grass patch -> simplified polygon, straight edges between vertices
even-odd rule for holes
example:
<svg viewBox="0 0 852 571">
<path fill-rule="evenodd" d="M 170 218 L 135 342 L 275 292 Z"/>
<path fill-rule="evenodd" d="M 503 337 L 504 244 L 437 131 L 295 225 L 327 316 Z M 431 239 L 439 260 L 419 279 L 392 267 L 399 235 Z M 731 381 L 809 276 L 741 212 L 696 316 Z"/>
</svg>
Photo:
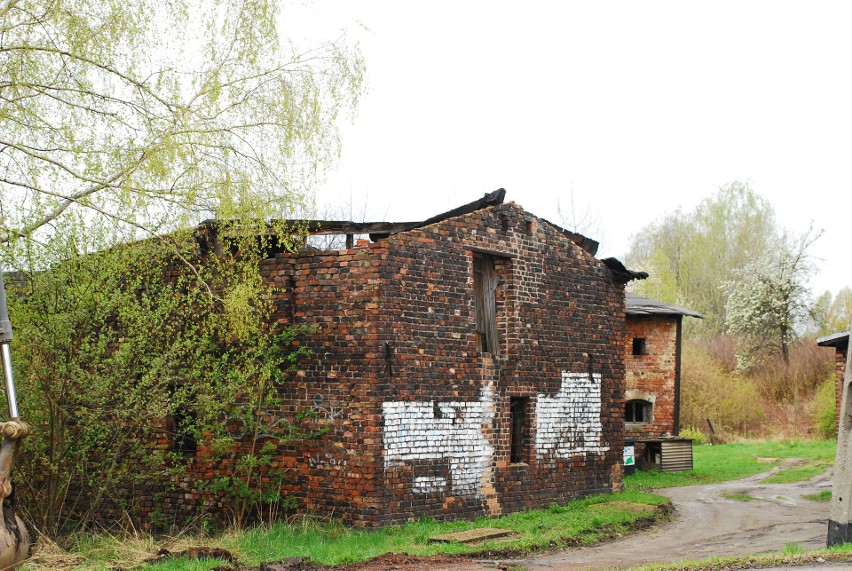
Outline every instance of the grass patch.
<svg viewBox="0 0 852 571">
<path fill-rule="evenodd" d="M 745 477 L 769 470 L 773 464 L 757 462 L 758 458 L 803 458 L 808 462 L 789 470 L 824 469 L 834 460 L 835 441 L 744 443 L 694 447 L 694 470 L 681 473 L 639 472 L 625 478 L 626 491 L 621 494 L 608 494 L 574 501 L 562 506 L 512 514 L 500 518 L 440 523 L 427 519 L 414 523 L 368 531 L 335 524 L 321 524 L 306 518 L 295 524 L 274 526 L 227 534 L 211 539 L 184 538 L 180 541 L 156 543 L 151 538 L 80 537 L 69 554 L 56 546 L 40 547 L 35 558 L 26 564 L 23 571 L 106 570 L 113 567 L 133 568 L 163 546 L 173 552 L 200 545 L 222 548 L 234 553 L 243 565 L 254 566 L 263 561 L 275 561 L 290 557 L 302 557 L 330 565 L 362 561 L 387 553 L 406 553 L 414 556 L 493 554 L 512 555 L 593 542 L 626 532 L 647 521 L 659 506 L 668 504 L 667 499 L 640 491 L 646 489 L 718 482 Z M 510 541 L 496 540 L 475 546 L 449 543 L 431 544 L 427 540 L 435 535 L 483 527 L 498 527 L 513 531 L 517 535 Z M 223 564 L 221 560 L 169 560 L 144 567 L 153 571 L 207 571 Z M 785 558 L 804 558 L 810 554 L 786 553 Z M 704 563 L 694 569 L 723 569 Z M 784 477 L 812 477 L 794 473 Z M 680 564 L 669 569 L 690 569 Z M 843 555 L 852 558 L 851 549 Z"/>
<path fill-rule="evenodd" d="M 812 462 L 824 462 L 822 470 L 833 463 L 836 449 L 836 440 L 812 440 L 795 442 L 785 441 L 768 441 L 726 444 L 709 446 L 695 446 L 693 450 L 694 462 L 694 470 L 682 472 L 638 471 L 624 478 L 625 488 L 629 490 L 646 490 L 682 486 L 714 483 L 747 477 L 770 470 L 775 464 L 758 462 L 757 458 L 802 458 Z M 819 470 L 810 476 L 817 475 Z"/>
<path fill-rule="evenodd" d="M 627 531 L 636 520 L 653 515 L 658 505 L 668 504 L 665 498 L 642 493 L 631 492 L 622 494 L 609 494 L 573 501 L 566 505 L 512 514 L 498 518 L 440 523 L 425 519 L 415 523 L 369 531 L 336 526 L 307 523 L 300 527 L 278 525 L 267 530 L 257 529 L 235 537 L 234 543 L 220 545 L 239 553 L 250 564 L 293 556 L 308 557 L 317 562 L 332 564 L 362 561 L 385 553 L 394 552 L 420 556 L 443 554 L 467 554 L 492 551 L 528 552 L 538 549 L 563 545 L 593 542 L 609 534 Z M 512 531 L 518 536 L 510 541 L 498 540 L 476 545 L 428 543 L 431 536 L 482 527 L 495 527 Z"/>
<path fill-rule="evenodd" d="M 815 494 L 809 494 L 802 496 L 805 499 L 813 501 L 826 502 L 830 501 L 832 497 L 832 490 L 824 490 L 820 492 Z"/>
<path fill-rule="evenodd" d="M 764 483 L 776 484 L 791 483 L 808 480 L 813 477 L 822 473 L 833 464 L 833 461 L 823 460 L 810 460 L 804 464 L 788 468 L 762 480 Z"/>
<path fill-rule="evenodd" d="M 236 555 L 243 565 L 254 566 L 264 561 L 275 561 L 290 557 L 300 557 L 328 565 L 359 562 L 387 553 L 403 553 L 418 556 L 488 553 L 521 554 L 548 548 L 592 543 L 613 535 L 626 533 L 638 525 L 645 524 L 669 502 L 666 498 L 636 491 L 619 494 L 606 494 L 573 501 L 565 505 L 517 513 L 497 518 L 439 523 L 427 518 L 410 524 L 373 530 L 356 529 L 333 523 L 322 523 L 306 518 L 289 525 L 280 524 L 239 533 L 228 533 L 213 539 L 201 539 L 192 544 L 222 548 Z M 63 568 L 105 570 L 120 562 L 123 568 L 152 556 L 158 550 L 152 542 L 86 537 L 79 542 L 73 555 L 78 566 Z M 498 527 L 512 531 L 516 534 L 511 540 L 497 539 L 477 545 L 454 543 L 428 543 L 431 536 L 482 527 Z M 174 559 L 142 567 L 154 571 L 207 571 L 223 564 L 222 560 L 190 560 Z M 62 557 L 53 557 L 48 565 L 38 565 L 38 558 L 23 569 L 30 571 L 59 570 Z M 189 546 L 189 541 L 185 538 L 180 545 L 163 545 L 171 551 L 179 551 Z"/>
<path fill-rule="evenodd" d="M 731 500 L 748 502 L 753 501 L 763 501 L 759 498 L 755 497 L 748 494 L 740 493 L 724 493 L 723 496 L 724 497 Z"/>
</svg>

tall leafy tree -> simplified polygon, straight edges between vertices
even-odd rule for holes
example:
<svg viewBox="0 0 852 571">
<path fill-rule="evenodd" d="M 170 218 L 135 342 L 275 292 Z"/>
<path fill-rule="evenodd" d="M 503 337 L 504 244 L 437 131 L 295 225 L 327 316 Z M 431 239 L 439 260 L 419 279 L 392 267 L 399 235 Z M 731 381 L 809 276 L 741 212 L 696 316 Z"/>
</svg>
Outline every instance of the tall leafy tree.
<svg viewBox="0 0 852 571">
<path fill-rule="evenodd" d="M 757 256 L 778 240 L 773 207 L 750 188 L 747 183 L 733 182 L 723 187 L 713 196 L 701 202 L 692 212 L 677 211 L 668 214 L 645 228 L 633 238 L 630 250 L 626 257 L 630 265 L 649 272 L 651 278 L 635 285 L 635 292 L 669 302 L 681 304 L 704 314 L 705 319 L 690 325 L 710 334 L 725 331 L 726 318 L 726 295 L 721 286 L 731 280 Z"/>
<path fill-rule="evenodd" d="M 279 216 L 305 195 L 311 181 L 338 152 L 336 121 L 340 113 L 353 109 L 362 91 L 363 63 L 360 53 L 342 39 L 300 49 L 278 35 L 282 15 L 275 0 L 191 0 L 126 2 L 121 0 L 0 0 L 0 244 L 19 236 L 44 235 L 57 218 L 71 210 L 81 209 L 89 220 L 99 215 L 156 233 L 212 216 Z"/>
</svg>

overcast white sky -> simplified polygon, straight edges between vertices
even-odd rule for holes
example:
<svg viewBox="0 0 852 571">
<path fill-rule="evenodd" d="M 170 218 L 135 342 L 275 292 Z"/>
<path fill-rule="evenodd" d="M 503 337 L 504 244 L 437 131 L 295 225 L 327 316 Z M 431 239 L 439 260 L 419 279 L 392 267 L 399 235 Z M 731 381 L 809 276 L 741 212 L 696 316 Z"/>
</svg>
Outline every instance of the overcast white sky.
<svg viewBox="0 0 852 571">
<path fill-rule="evenodd" d="M 318 192 L 317 203 L 353 202 L 357 219 L 401 221 L 425 219 L 504 186 L 510 199 L 537 215 L 558 223 L 557 205 L 570 216 L 571 193 L 578 216 L 589 214 L 597 222 L 584 233 L 602 242 L 599 256 L 623 257 L 632 235 L 667 211 L 689 210 L 729 181 L 744 180 L 774 205 L 780 225 L 801 233 L 812 223 L 825 231 L 813 251 L 823 262 L 811 283 L 816 293 L 852 284 L 848 268 L 852 186 L 852 2 L 806 1 L 539 2 L 318 0 L 297 10 L 288 21 L 313 40 L 343 28 L 360 41 L 368 69 L 369 89 L 354 124 L 343 129 L 343 160 Z"/>
</svg>

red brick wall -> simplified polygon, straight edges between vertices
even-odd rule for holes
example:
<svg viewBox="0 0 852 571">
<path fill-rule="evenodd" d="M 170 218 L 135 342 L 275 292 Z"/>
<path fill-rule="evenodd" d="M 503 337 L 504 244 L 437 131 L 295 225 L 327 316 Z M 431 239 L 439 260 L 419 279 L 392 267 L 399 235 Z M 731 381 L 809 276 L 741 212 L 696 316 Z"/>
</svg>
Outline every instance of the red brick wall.
<svg viewBox="0 0 852 571">
<path fill-rule="evenodd" d="M 388 239 L 388 262 L 384 274 L 382 307 L 391 310 L 387 316 L 387 341 L 394 346 L 394 377 L 379 383 L 379 393 L 396 402 L 436 403 L 447 408 L 492 399 L 493 417 L 485 421 L 481 430 L 483 442 L 475 443 L 493 449 L 485 467 L 473 467 L 481 485 L 463 490 L 454 485 L 454 458 L 450 455 L 463 452 L 446 451 L 442 457 L 386 463 L 385 478 L 387 521 L 401 521 L 425 515 L 439 518 L 496 514 L 543 506 L 577 496 L 613 490 L 620 485 L 622 451 L 621 393 L 624 373 L 621 349 L 623 341 L 623 287 L 613 283 L 609 270 L 546 224 L 510 203 Z M 566 384 L 578 383 L 569 374 L 587 376 L 590 370 L 601 377 L 601 446 L 609 449 L 601 454 L 558 452 L 558 445 L 538 452 L 535 440 L 553 427 L 536 425 L 548 406 L 559 406 L 547 400 L 558 396 L 563 389 L 563 371 L 569 375 Z M 497 293 L 500 355 L 483 357 L 475 348 L 472 264 L 476 249 L 508 254 L 508 257 L 495 257 L 501 281 Z M 510 407 L 511 397 L 528 398 L 531 440 L 525 463 L 510 463 Z M 417 493 L 411 483 L 419 478 L 445 485 L 429 493 Z M 442 456 L 441 450 L 431 450 L 431 456 Z"/>
<path fill-rule="evenodd" d="M 675 398 L 677 363 L 678 324 L 681 320 L 681 316 L 637 316 L 627 315 L 624 357 L 626 370 L 625 395 L 627 399 L 636 398 L 653 402 L 652 423 L 626 423 L 625 430 L 626 436 L 637 438 L 655 438 L 667 433 L 675 435 Z M 644 338 L 646 342 L 646 355 L 633 355 L 633 338 Z"/>
<path fill-rule="evenodd" d="M 278 445 L 279 461 L 272 467 L 288 475 L 282 491 L 298 500 L 300 508 L 365 526 L 398 523 L 426 516 L 442 519 L 506 513 L 620 488 L 622 470 L 624 363 L 624 292 L 606 267 L 544 222 L 510 202 L 348 250 L 278 255 L 262 263 L 263 278 L 276 288 L 276 319 L 282 323 L 312 324 L 317 330 L 306 340 L 314 356 L 280 391 L 283 406 L 270 414 L 292 418 L 298 409 L 314 407 L 320 416 L 313 427 L 327 426 L 329 433 L 315 440 Z M 497 356 L 476 351 L 472 267 L 474 254 L 482 250 L 496 252 L 497 314 L 500 345 Z M 523 462 L 511 463 L 511 398 L 527 399 Z M 203 501 L 198 493 L 183 488 L 176 493 L 185 509 Z M 208 474 L 228 472 L 228 463 L 205 468 Z"/>
</svg>

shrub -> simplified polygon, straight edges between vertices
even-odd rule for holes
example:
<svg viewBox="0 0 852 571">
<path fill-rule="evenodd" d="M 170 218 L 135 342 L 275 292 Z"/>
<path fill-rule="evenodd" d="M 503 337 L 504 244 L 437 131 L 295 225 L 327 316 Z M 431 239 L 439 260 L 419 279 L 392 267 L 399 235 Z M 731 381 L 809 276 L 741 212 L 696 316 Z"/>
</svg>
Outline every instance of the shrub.
<svg viewBox="0 0 852 571">
<path fill-rule="evenodd" d="M 752 380 L 746 377 L 725 372 L 722 366 L 705 351 L 698 341 L 684 343 L 682 366 L 682 389 L 681 418 L 684 425 L 701 426 L 709 417 L 717 431 L 734 432 L 741 435 L 750 435 L 761 432 L 764 415 L 759 405 L 760 394 Z"/>
<path fill-rule="evenodd" d="M 71 226 L 44 251 L 34 248 L 15 250 L 12 266 L 22 270 L 9 297 L 9 312 L 15 318 L 15 367 L 18 372 L 20 405 L 33 429 L 17 468 L 30 476 L 18 482 L 17 490 L 38 532 L 51 537 L 113 523 L 112 516 L 141 524 L 154 492 L 177 485 L 199 489 L 208 481 L 207 465 L 229 476 L 216 482 L 216 498 L 199 500 L 200 508 L 214 501 L 230 510 L 237 524 L 250 516 L 265 517 L 287 507 L 270 466 L 275 451 L 264 446 L 271 435 L 282 442 L 316 436 L 308 425 L 305 411 L 280 411 L 277 395 L 306 349 L 297 339 L 311 331 L 272 326 L 273 292 L 262 282 L 257 266 L 263 247 L 253 238 L 228 240 L 236 254 L 207 255 L 193 234 L 176 232 L 166 239 L 137 242 L 94 253 L 94 237 Z"/>
<path fill-rule="evenodd" d="M 835 380 L 833 377 L 825 380 L 820 386 L 815 395 L 812 416 L 815 429 L 819 435 L 825 438 L 836 437 L 837 431 L 835 385 Z"/>
<path fill-rule="evenodd" d="M 707 437 L 700 429 L 688 426 L 680 430 L 680 436 L 691 439 L 694 445 L 698 445 L 699 446 L 703 445 L 708 444 L 709 441 Z"/>
<path fill-rule="evenodd" d="M 803 338 L 790 346 L 789 361 L 785 362 L 780 353 L 764 359 L 759 366 L 752 367 L 747 373 L 754 379 L 762 394 L 772 401 L 798 404 L 801 399 L 809 399 L 826 378 L 834 374 L 833 349 L 817 346 L 813 339 Z"/>
</svg>

